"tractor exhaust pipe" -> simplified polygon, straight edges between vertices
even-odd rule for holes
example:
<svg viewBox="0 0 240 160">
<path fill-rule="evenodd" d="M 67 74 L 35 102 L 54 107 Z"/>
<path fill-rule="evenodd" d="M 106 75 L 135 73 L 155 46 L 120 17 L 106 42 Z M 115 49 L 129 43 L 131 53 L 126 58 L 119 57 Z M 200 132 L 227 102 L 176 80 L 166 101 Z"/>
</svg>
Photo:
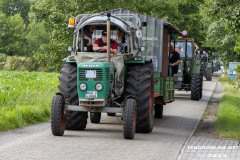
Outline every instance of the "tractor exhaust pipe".
<svg viewBox="0 0 240 160">
<path fill-rule="evenodd" d="M 110 45 L 111 45 L 110 42 L 110 20 L 111 14 L 109 13 L 107 13 L 107 18 L 108 16 L 107 23 L 107 58 L 109 63 L 110 61 L 110 50 L 111 52 L 110 48 L 111 50 Z"/>
</svg>

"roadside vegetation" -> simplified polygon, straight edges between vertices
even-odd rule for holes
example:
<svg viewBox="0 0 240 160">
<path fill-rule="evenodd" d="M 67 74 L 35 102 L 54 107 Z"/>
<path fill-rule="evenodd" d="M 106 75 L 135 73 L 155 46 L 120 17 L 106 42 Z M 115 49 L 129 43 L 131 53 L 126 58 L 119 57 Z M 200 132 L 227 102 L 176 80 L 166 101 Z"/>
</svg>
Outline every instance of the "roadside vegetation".
<svg viewBox="0 0 240 160">
<path fill-rule="evenodd" d="M 7 130 L 21 127 L 29 124 L 33 124 L 37 122 L 48 121 L 50 114 L 50 110 L 51 100 L 54 94 L 57 90 L 58 80 L 58 74 L 56 73 L 31 72 L 21 71 L 22 72 L 16 71 L 1 71 L 0 74 L 0 131 L 4 131 Z"/>
<path fill-rule="evenodd" d="M 6 61 L 6 55 L 5 54 L 1 54 L 0 52 L 0 68 L 1 70 L 4 66 Z"/>
<path fill-rule="evenodd" d="M 220 137 L 237 139 L 240 140 L 240 124 L 239 126 L 240 114 L 240 89 L 235 86 L 237 85 L 231 85 L 237 81 L 232 80 L 226 75 L 224 77 L 220 77 L 219 79 L 223 87 L 223 95 L 221 101 L 219 105 L 216 121 L 216 131 Z"/>
</svg>

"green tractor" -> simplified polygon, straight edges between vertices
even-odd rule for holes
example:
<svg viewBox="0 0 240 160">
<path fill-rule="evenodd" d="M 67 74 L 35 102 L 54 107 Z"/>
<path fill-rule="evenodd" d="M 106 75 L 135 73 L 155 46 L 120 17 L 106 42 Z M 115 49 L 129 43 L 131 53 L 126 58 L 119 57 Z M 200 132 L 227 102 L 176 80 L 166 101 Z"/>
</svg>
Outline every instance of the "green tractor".
<svg viewBox="0 0 240 160">
<path fill-rule="evenodd" d="M 203 76 L 201 68 L 201 62 L 200 60 L 196 58 L 195 50 L 195 46 L 194 39 L 190 38 L 177 38 L 176 41 L 175 48 L 178 53 L 179 51 L 181 62 L 179 65 L 179 69 L 177 74 L 173 76 L 175 77 L 175 83 L 174 88 L 178 90 L 192 91 L 191 92 L 191 100 L 199 100 L 203 97 L 202 96 Z"/>
<path fill-rule="evenodd" d="M 51 124 L 52 134 L 56 136 L 62 136 L 65 130 L 84 130 L 87 125 L 88 114 L 90 116 L 90 123 L 100 123 L 102 114 L 103 113 L 113 117 L 117 114 L 121 114 L 123 122 L 123 137 L 126 139 L 134 139 L 135 132 L 144 133 L 152 132 L 153 127 L 154 117 L 161 118 L 164 104 L 174 101 L 173 77 L 168 77 L 168 64 L 162 59 L 168 59 L 168 38 L 170 34 L 180 34 L 180 32 L 167 22 L 126 10 L 123 9 L 113 10 L 108 13 L 92 14 L 94 15 L 81 14 L 69 20 L 69 27 L 74 28 L 73 45 L 67 49 L 72 53 L 65 60 L 60 73 L 60 79 L 59 89 L 52 101 L 51 118 Z M 94 40 L 100 38 L 102 30 L 107 30 L 107 43 L 108 49 L 107 53 L 92 52 L 88 52 L 83 43 L 84 31 L 85 28 L 94 25 L 96 28 L 92 36 Z M 124 32 L 126 42 L 117 55 L 110 54 L 110 38 L 114 40 L 117 36 L 117 29 Z"/>
<path fill-rule="evenodd" d="M 206 79 L 207 81 L 211 81 L 212 79 L 212 73 L 214 72 L 213 69 L 213 64 L 211 56 L 210 55 L 209 56 L 207 52 L 203 51 L 203 53 L 201 55 L 201 63 L 203 70 L 203 75 Z"/>
</svg>

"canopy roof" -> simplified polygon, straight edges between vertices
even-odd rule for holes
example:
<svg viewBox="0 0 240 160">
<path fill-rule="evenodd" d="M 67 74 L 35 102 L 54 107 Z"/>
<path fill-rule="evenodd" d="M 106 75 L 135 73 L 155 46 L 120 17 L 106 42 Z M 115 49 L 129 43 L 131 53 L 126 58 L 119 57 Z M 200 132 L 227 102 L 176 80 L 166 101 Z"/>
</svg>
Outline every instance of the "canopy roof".
<svg viewBox="0 0 240 160">
<path fill-rule="evenodd" d="M 82 28 L 88 25 L 94 25 L 100 29 L 106 29 L 106 24 L 108 17 L 106 15 L 102 14 L 96 14 L 92 15 L 84 15 L 77 25 L 75 31 L 74 29 L 74 33 L 75 33 Z M 110 19 L 111 21 L 111 27 L 115 28 L 119 28 L 125 32 L 126 33 L 130 33 L 130 29 L 133 28 L 133 25 L 114 15 L 111 15 Z"/>
</svg>

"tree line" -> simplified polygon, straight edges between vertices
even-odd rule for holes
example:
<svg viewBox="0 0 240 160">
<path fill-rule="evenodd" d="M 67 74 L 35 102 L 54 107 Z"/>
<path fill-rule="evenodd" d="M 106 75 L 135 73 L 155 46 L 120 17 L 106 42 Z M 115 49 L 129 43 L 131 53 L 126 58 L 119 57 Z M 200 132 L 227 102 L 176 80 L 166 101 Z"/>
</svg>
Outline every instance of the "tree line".
<svg viewBox="0 0 240 160">
<path fill-rule="evenodd" d="M 72 42 L 72 31 L 67 28 L 68 19 L 79 14 L 90 14 L 120 8 L 128 9 L 142 14 L 146 14 L 170 22 L 180 30 L 188 30 L 188 37 L 194 38 L 198 45 L 203 47 L 207 47 L 210 51 L 220 55 L 221 59 L 225 62 L 232 61 L 240 61 L 240 38 L 239 34 L 240 28 L 240 2 L 237 0 L 152 0 L 120 0 L 116 1 L 112 0 L 20 0 L 0 0 L 0 53 L 8 55 L 14 55 L 25 56 L 31 58 L 32 70 L 36 69 L 40 66 L 44 66 L 46 71 L 58 71 L 61 65 L 62 59 L 68 55 L 66 49 Z"/>
</svg>

